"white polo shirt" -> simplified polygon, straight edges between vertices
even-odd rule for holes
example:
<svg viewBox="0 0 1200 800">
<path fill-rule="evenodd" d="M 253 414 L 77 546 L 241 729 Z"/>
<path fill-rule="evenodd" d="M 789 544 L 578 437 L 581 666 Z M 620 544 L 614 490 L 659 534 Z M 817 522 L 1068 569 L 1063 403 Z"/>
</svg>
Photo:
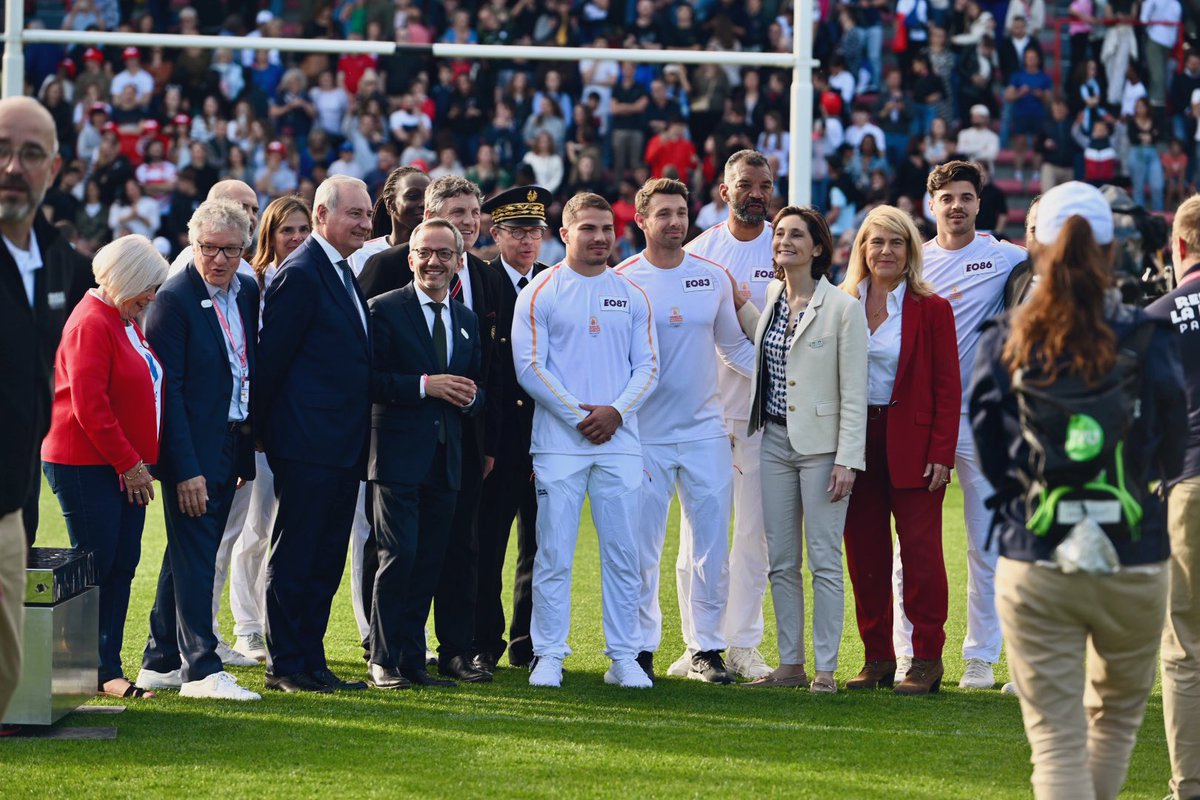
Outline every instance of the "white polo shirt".
<svg viewBox="0 0 1200 800">
<path fill-rule="evenodd" d="M 774 279 L 771 247 L 773 232 L 771 223 L 765 223 L 762 233 L 753 241 L 743 242 L 735 238 L 725 222 L 708 229 L 685 246 L 686 251 L 715 263 L 729 272 L 735 278 L 740 295 L 759 308 L 764 308 L 767 285 Z M 717 381 L 726 418 L 738 421 L 749 420 L 751 396 L 750 379 L 722 363 L 718 367 Z"/>
<path fill-rule="evenodd" d="M 658 356 L 651 306 L 643 289 L 609 268 L 596 277 L 583 276 L 562 262 L 538 274 L 517 298 L 512 331 L 513 358 L 519 384 L 536 401 L 530 453 L 594 456 L 610 454 L 641 455 L 637 413 L 653 390 L 658 378 Z M 624 420 L 610 441 L 594 446 L 575 427 L 589 415 L 580 404 L 615 407 Z"/>
<path fill-rule="evenodd" d="M 950 302 L 954 313 L 963 389 L 963 414 L 967 410 L 969 386 L 982 323 L 1002 312 L 1005 284 L 1012 270 L 1027 257 L 1026 251 L 1017 245 L 996 240 L 991 234 L 977 234 L 974 240 L 965 247 L 952 251 L 941 248 L 934 239 L 924 243 L 924 279 L 933 286 L 935 292 Z"/>
<path fill-rule="evenodd" d="M 625 260 L 616 270 L 642 288 L 650 298 L 660 358 L 660 373 L 657 387 L 639 411 L 639 432 L 643 444 L 671 444 L 725 437 L 724 411 L 717 385 L 718 355 L 727 368 L 748 379 L 753 375 L 757 350 L 742 330 L 735 311 L 729 277 L 721 266 L 693 254 L 685 254 L 682 262 L 674 268 L 661 268 L 651 263 L 644 252 Z"/>
</svg>

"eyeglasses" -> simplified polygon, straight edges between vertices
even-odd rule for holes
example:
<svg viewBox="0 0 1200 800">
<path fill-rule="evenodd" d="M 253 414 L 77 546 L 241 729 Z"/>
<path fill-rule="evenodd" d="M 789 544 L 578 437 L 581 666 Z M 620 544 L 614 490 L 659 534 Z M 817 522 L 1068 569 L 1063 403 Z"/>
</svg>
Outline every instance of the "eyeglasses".
<svg viewBox="0 0 1200 800">
<path fill-rule="evenodd" d="M 518 241 L 522 241 L 528 238 L 539 240 L 543 238 L 547 229 L 540 227 L 513 227 L 500 225 L 499 228 L 506 232 Z"/>
<path fill-rule="evenodd" d="M 435 256 L 440 261 L 444 263 L 450 262 L 456 258 L 458 253 L 452 249 L 444 248 L 434 250 L 426 248 L 417 248 L 412 251 L 417 257 L 423 261 L 428 261 Z"/>
<path fill-rule="evenodd" d="M 239 246 L 231 246 L 223 247 L 212 245 L 200 244 L 199 249 L 202 255 L 206 257 L 215 257 L 219 251 L 224 254 L 226 258 L 231 260 L 239 258 L 245 250 L 245 247 Z"/>
<path fill-rule="evenodd" d="M 8 166 L 15 154 L 23 169 L 30 170 L 40 167 L 49 159 L 51 154 L 42 148 L 33 146 L 22 147 L 19 151 L 15 151 L 9 143 L 0 143 L 0 168 Z"/>
</svg>

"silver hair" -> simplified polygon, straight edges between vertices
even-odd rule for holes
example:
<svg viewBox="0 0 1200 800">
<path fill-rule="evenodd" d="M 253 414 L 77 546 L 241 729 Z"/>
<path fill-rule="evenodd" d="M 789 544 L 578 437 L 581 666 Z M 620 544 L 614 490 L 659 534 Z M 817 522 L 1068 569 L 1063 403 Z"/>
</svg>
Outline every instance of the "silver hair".
<svg viewBox="0 0 1200 800">
<path fill-rule="evenodd" d="M 97 283 L 111 300 L 118 305 L 162 284 L 168 276 L 169 265 L 150 240 L 141 235 L 131 234 L 116 239 L 98 250 L 93 258 L 92 269 Z"/>
<path fill-rule="evenodd" d="M 338 207 L 340 198 L 340 186 L 357 186 L 369 194 L 366 184 L 360 179 L 345 175 L 335 175 L 327 178 L 317 187 L 314 196 L 313 208 L 315 217 L 316 209 L 320 206 L 325 206 L 328 210 L 333 211 Z"/>
<path fill-rule="evenodd" d="M 440 217 L 431 217 L 426 219 L 414 227 L 410 236 L 410 242 L 415 239 L 418 233 L 428 228 L 443 228 L 450 231 L 453 235 L 455 243 L 456 253 L 461 256 L 465 249 L 465 243 L 461 232 L 447 219 Z"/>
<path fill-rule="evenodd" d="M 469 194 L 474 195 L 482 204 L 483 194 L 478 186 L 462 177 L 451 175 L 446 175 L 430 183 L 425 192 L 425 206 L 427 213 L 436 214 L 445 202 L 460 195 Z"/>
<path fill-rule="evenodd" d="M 200 204 L 188 222 L 188 238 L 191 245 L 195 248 L 201 235 L 201 231 L 207 229 L 211 234 L 220 231 L 235 231 L 240 234 L 243 247 L 249 247 L 251 239 L 251 230 L 250 217 L 240 203 L 226 198 L 208 199 Z"/>
</svg>

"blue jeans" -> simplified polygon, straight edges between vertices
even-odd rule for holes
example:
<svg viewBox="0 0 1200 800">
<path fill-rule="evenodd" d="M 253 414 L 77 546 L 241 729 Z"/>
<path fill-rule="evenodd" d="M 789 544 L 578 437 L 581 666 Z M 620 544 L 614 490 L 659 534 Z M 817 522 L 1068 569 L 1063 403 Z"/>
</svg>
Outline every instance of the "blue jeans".
<svg viewBox="0 0 1200 800">
<path fill-rule="evenodd" d="M 1164 207 L 1164 175 L 1158 149 L 1151 145 L 1137 145 L 1130 149 L 1130 173 L 1132 188 L 1132 198 L 1137 205 L 1145 205 L 1145 190 L 1148 184 L 1152 199 L 1151 206 L 1153 211 L 1162 211 Z"/>
<path fill-rule="evenodd" d="M 113 468 L 107 465 L 72 466 L 43 462 L 43 471 L 61 506 L 72 547 L 93 551 L 96 584 L 99 589 L 99 685 L 122 676 L 121 651 L 130 595 L 130 586 L 140 558 L 140 548 L 145 518 L 145 507 L 130 503 Z"/>
<path fill-rule="evenodd" d="M 867 47 L 868 64 L 871 86 L 879 88 L 882 84 L 882 54 L 884 38 L 884 31 L 882 25 L 875 25 L 865 28 Z"/>
</svg>

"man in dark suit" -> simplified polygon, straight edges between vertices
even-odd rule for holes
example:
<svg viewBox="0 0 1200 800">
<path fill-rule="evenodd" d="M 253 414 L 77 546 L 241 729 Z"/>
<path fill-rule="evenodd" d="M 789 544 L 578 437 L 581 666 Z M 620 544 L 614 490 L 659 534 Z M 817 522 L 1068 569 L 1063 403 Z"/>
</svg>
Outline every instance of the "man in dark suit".
<svg viewBox="0 0 1200 800">
<path fill-rule="evenodd" d="M 449 677 L 470 682 L 487 682 L 492 674 L 472 666 L 476 597 L 478 550 L 476 520 L 483 480 L 494 462 L 500 429 L 499 407 L 489 403 L 481 415 L 474 416 L 464 428 L 462 478 L 442 580 L 435 597 L 435 626 L 438 642 L 438 670 Z M 425 220 L 437 217 L 449 220 L 463 237 L 464 247 L 457 272 L 451 279 L 448 293 L 475 313 L 480 327 L 484 384 L 490 388 L 492 351 L 495 335 L 499 277 L 480 259 L 466 251 L 476 244 L 481 218 L 481 194 L 479 188 L 461 177 L 447 176 L 430 183 L 425 195 Z M 407 243 L 375 255 L 365 265 L 359 279 L 368 298 L 408 285 L 414 278 L 408 262 L 410 249 Z M 364 560 L 364 593 L 368 591 L 377 558 L 371 541 L 367 542 Z"/>
<path fill-rule="evenodd" d="M 155 476 L 162 482 L 167 541 L 139 680 L 146 680 L 146 687 L 179 688 L 183 696 L 256 701 L 261 696 L 238 685 L 235 677 L 224 671 L 212 625 L 212 604 L 217 553 L 237 486 L 255 477 L 254 442 L 251 432 L 251 386 L 256 376 L 255 345 L 259 304 L 258 282 L 236 272 L 251 237 L 251 220 L 239 204 L 224 198 L 201 203 L 187 225 L 193 255 L 190 263 L 162 286 L 146 318 L 146 336 L 162 364 L 165 376 L 160 457 Z"/>
<path fill-rule="evenodd" d="M 481 372 L 482 349 L 476 316 L 449 293 L 450 282 L 464 246 L 460 232 L 446 219 L 430 219 L 417 226 L 411 238 L 410 263 L 414 279 L 410 285 L 373 298 L 369 308 L 375 345 L 372 382 L 372 417 L 368 473 L 378 560 L 371 614 L 369 678 L 376 687 L 387 689 L 454 685 L 453 681 L 435 679 L 426 672 L 424 625 L 442 572 L 462 476 L 464 414 L 477 414 L 484 403 L 476 384 Z"/>
<path fill-rule="evenodd" d="M 54 359 L 65 320 L 92 283 L 89 261 L 76 253 L 37 210 L 61 165 L 54 120 L 41 104 L 28 97 L 0 99 L 0 245 L 0 486 L 0 718 L 16 686 L 20 669 L 26 548 L 33 540 L 40 483 L 40 442 L 49 428 Z"/>
<path fill-rule="evenodd" d="M 522 186 L 501 193 L 484 204 L 483 211 L 492 217 L 491 234 L 498 244 L 501 254 L 487 265 L 497 275 L 500 288 L 497 312 L 497 331 L 492 366 L 497 395 L 489 398 L 489 405 L 498 409 L 503 419 L 494 468 L 484 481 L 478 522 L 479 568 L 473 665 L 491 673 L 507 647 L 512 666 L 528 666 L 533 656 L 529 627 L 532 609 L 532 574 L 536 545 L 536 502 L 530 447 L 534 404 L 518 383 L 512 355 L 511 332 L 517 294 L 547 266 L 537 261 L 547 226 L 544 210 L 553 201 L 550 192 L 538 186 Z M 508 540 L 514 517 L 518 520 L 517 563 L 513 592 L 513 612 L 507 646 L 504 638 L 503 573 Z"/>
<path fill-rule="evenodd" d="M 275 478 L 275 491 L 279 506 L 273 531 L 267 575 L 266 636 L 270 659 L 266 687 L 289 692 L 365 688 L 365 683 L 346 683 L 328 670 L 323 645 L 332 599 L 341 581 L 369 433 L 371 350 L 366 303 L 347 261 L 371 233 L 371 201 L 362 180 L 334 175 L 316 189 L 313 234 L 287 258 L 267 292 L 258 352 L 261 365 L 255 398 L 262 444 Z"/>
</svg>

